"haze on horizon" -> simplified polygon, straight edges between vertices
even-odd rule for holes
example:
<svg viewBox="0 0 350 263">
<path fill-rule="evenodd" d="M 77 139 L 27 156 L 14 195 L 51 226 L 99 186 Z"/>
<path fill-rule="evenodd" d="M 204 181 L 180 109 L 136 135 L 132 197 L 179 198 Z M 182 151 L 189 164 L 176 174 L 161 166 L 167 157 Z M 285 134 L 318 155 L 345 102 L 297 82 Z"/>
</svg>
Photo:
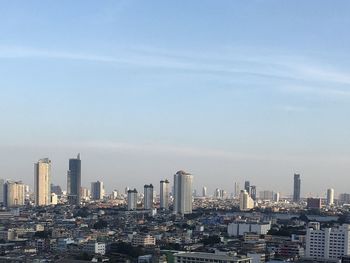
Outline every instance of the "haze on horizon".
<svg viewBox="0 0 350 263">
<path fill-rule="evenodd" d="M 82 180 L 84 186 L 89 186 L 91 181 L 103 180 L 109 191 L 127 186 L 141 190 L 144 184 L 153 183 L 158 191 L 160 179 L 168 178 L 172 184 L 174 172 L 182 169 L 194 174 L 194 186 L 199 192 L 202 186 L 207 186 L 210 194 L 218 187 L 232 193 L 235 180 L 243 185 L 244 180 L 249 180 L 261 190 L 274 190 L 287 194 L 292 192 L 294 171 L 302 174 L 302 196 L 324 196 L 327 188 L 334 187 L 337 195 L 342 192 L 350 192 L 350 132 L 350 34 L 350 1 L 259 1 L 118 1 L 11 1 L 1 1 L 0 16 L 0 118 L 1 124 L 0 151 L 0 177 L 19 180 L 33 185 L 33 162 L 48 156 L 52 161 L 53 182 L 65 189 L 68 160 L 80 152 L 82 156 Z"/>
</svg>

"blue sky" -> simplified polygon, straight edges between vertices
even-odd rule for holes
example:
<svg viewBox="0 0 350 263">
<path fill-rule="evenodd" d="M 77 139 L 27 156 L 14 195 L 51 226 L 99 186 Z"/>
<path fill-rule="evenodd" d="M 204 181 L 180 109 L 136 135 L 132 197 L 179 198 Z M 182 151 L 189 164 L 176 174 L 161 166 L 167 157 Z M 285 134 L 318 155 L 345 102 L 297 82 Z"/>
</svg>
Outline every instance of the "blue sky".
<svg viewBox="0 0 350 263">
<path fill-rule="evenodd" d="M 248 179 L 261 190 L 273 189 L 289 194 L 292 188 L 292 176 L 295 171 L 302 173 L 303 194 L 323 196 L 327 187 L 334 187 L 337 192 L 348 192 L 350 145 L 348 116 L 350 112 L 350 35 L 349 3 L 344 1 L 197 1 L 0 1 L 0 119 L 1 123 L 0 156 L 3 161 L 0 167 L 0 172 L 4 178 L 21 179 L 31 184 L 33 180 L 33 162 L 42 157 L 51 157 L 53 164 L 53 181 L 65 187 L 67 159 L 81 151 L 83 162 L 83 184 L 87 186 L 94 179 L 104 180 L 108 185 L 107 190 L 122 189 L 126 186 L 141 188 L 143 184 L 150 182 L 157 185 L 158 180 L 165 177 L 171 179 L 176 170 L 183 169 L 194 173 L 196 189 L 206 184 L 211 192 L 217 187 L 233 192 L 233 182 Z"/>
</svg>

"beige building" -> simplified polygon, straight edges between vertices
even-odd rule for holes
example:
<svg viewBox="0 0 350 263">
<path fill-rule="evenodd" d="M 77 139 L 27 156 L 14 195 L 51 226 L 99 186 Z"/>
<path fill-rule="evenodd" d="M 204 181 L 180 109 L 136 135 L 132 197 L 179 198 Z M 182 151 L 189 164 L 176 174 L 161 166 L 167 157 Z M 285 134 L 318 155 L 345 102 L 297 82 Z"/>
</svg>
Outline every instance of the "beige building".
<svg viewBox="0 0 350 263">
<path fill-rule="evenodd" d="M 36 162 L 34 165 L 34 171 L 35 201 L 35 205 L 40 206 L 45 206 L 50 205 L 51 201 L 51 161 L 47 158 L 43 158 L 45 159 L 40 159 L 37 164 Z"/>
<path fill-rule="evenodd" d="M 6 200 L 6 206 L 9 207 L 14 207 L 23 206 L 25 203 L 25 185 L 21 182 L 7 181 L 5 188 L 6 196 L 5 194 Z"/>
<path fill-rule="evenodd" d="M 254 200 L 250 197 L 249 193 L 245 190 L 242 190 L 240 194 L 240 210 L 242 211 L 246 211 L 251 209 L 254 208 Z"/>
</svg>

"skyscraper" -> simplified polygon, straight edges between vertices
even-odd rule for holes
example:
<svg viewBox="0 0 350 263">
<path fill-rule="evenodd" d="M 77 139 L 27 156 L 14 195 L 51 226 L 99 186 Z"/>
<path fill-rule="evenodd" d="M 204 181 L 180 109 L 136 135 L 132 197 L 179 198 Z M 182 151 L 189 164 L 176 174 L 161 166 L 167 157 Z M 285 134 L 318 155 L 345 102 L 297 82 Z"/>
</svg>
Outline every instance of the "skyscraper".
<svg viewBox="0 0 350 263">
<path fill-rule="evenodd" d="M 98 181 L 96 182 L 92 182 L 91 185 L 91 198 L 94 200 L 99 200 L 103 199 L 104 195 L 104 187 L 103 182 Z"/>
<path fill-rule="evenodd" d="M 331 189 L 327 189 L 327 205 L 330 206 L 334 204 L 334 189 L 330 188 Z"/>
<path fill-rule="evenodd" d="M 301 183 L 300 174 L 294 174 L 294 187 L 293 198 L 293 202 L 299 202 L 300 200 L 300 195 Z"/>
<path fill-rule="evenodd" d="M 250 194 L 251 198 L 255 201 L 257 198 L 256 190 L 256 186 L 250 186 Z"/>
<path fill-rule="evenodd" d="M 153 185 L 151 184 L 149 185 L 144 185 L 144 209 L 147 210 L 153 209 Z"/>
<path fill-rule="evenodd" d="M 202 197 L 206 197 L 207 195 L 207 187 L 203 186 L 202 191 Z"/>
<path fill-rule="evenodd" d="M 5 182 L 4 179 L 0 179 L 0 205 L 5 205 L 5 196 L 4 198 L 5 190 L 4 192 L 5 188 L 4 190 L 5 186 Z"/>
<path fill-rule="evenodd" d="M 169 208 L 169 199 L 170 185 L 168 180 L 167 179 L 165 180 L 161 180 L 160 183 L 160 208 L 163 209 L 168 210 Z"/>
<path fill-rule="evenodd" d="M 81 185 L 81 165 L 80 154 L 78 154 L 76 158 L 69 159 L 69 169 L 67 173 L 67 191 L 69 203 L 77 205 L 79 205 L 81 201 L 80 191 Z"/>
<path fill-rule="evenodd" d="M 128 190 L 127 193 L 127 198 L 128 210 L 136 210 L 137 208 L 137 195 L 138 193 L 136 189 L 132 190 Z"/>
<path fill-rule="evenodd" d="M 4 193 L 6 207 L 14 207 L 23 206 L 25 203 L 25 186 L 22 182 L 8 181 L 7 181 L 4 189 L 5 195 Z"/>
<path fill-rule="evenodd" d="M 184 214 L 188 214 L 192 213 L 192 190 L 193 176 L 190 174 L 183 171 L 178 171 L 174 176 L 174 213 Z"/>
<path fill-rule="evenodd" d="M 250 181 L 245 181 L 244 185 L 244 189 L 246 190 L 249 195 L 250 195 Z"/>
<path fill-rule="evenodd" d="M 250 196 L 246 190 L 242 190 L 240 194 L 240 210 L 242 211 L 246 211 L 251 209 L 254 208 L 254 201 Z"/>
<path fill-rule="evenodd" d="M 237 198 L 239 197 L 240 193 L 240 187 L 238 182 L 235 182 L 234 185 L 234 197 Z"/>
<path fill-rule="evenodd" d="M 41 159 L 36 163 L 34 165 L 34 179 L 35 205 L 38 206 L 45 206 L 50 205 L 51 201 L 51 162 L 52 161 L 47 158 L 43 158 L 45 159 Z"/>
</svg>

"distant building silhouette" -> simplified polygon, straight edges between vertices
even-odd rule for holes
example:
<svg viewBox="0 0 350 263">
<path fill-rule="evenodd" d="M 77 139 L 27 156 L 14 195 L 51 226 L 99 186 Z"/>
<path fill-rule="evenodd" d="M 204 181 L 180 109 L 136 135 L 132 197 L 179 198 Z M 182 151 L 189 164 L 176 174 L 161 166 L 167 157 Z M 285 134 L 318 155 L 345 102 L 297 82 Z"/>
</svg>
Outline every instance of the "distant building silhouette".
<svg viewBox="0 0 350 263">
<path fill-rule="evenodd" d="M 294 174 L 294 185 L 293 198 L 293 202 L 298 202 L 300 201 L 301 191 L 301 183 L 300 174 Z"/>
<path fill-rule="evenodd" d="M 69 169 L 67 173 L 67 188 L 68 200 L 70 204 L 79 205 L 80 205 L 81 199 L 80 189 L 81 187 L 81 165 L 80 154 L 78 154 L 76 158 L 69 159 Z"/>
</svg>

